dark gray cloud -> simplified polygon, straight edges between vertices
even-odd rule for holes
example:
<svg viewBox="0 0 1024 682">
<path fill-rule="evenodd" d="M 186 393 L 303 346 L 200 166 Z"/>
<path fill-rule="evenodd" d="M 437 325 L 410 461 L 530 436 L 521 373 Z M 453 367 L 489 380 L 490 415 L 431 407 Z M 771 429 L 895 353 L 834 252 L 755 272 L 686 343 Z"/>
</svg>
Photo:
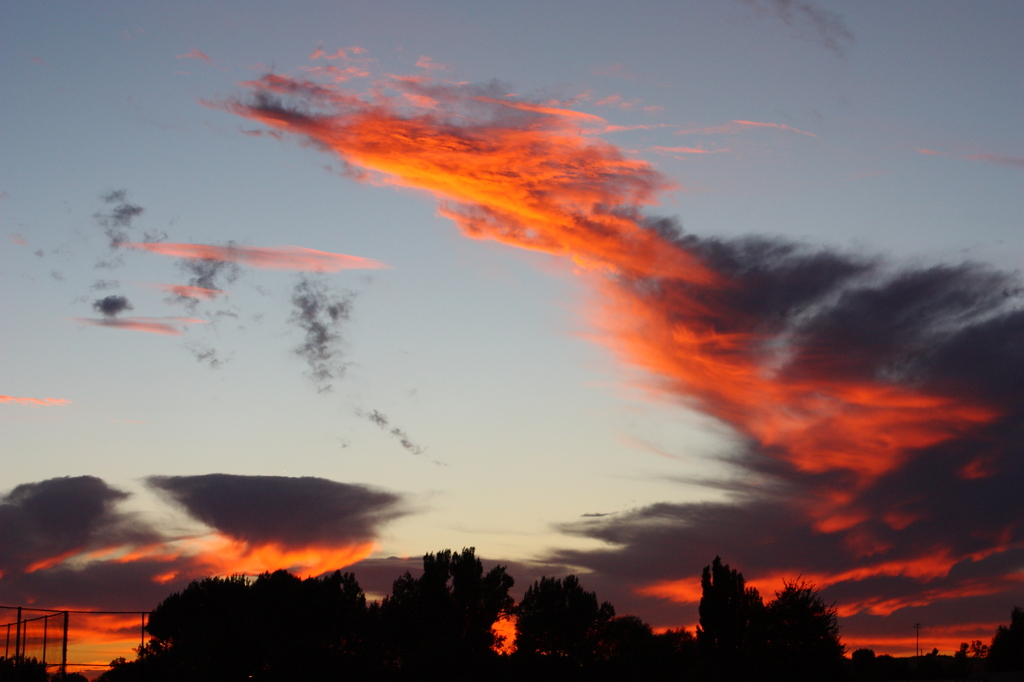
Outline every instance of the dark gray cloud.
<svg viewBox="0 0 1024 682">
<path fill-rule="evenodd" d="M 607 547 L 591 551 L 554 551 L 547 559 L 592 570 L 591 580 L 629 608 L 657 615 L 665 625 L 695 620 L 695 604 L 672 603 L 636 591 L 662 581 L 687 580 L 699 586 L 700 569 L 718 555 L 753 579 L 784 575 L 821 581 L 853 628 L 866 628 L 883 614 L 901 611 L 909 618 L 937 624 L 1005 619 L 1007 604 L 1024 601 L 1019 569 L 1024 556 L 1024 389 L 1024 295 L 1019 276 L 976 264 L 894 268 L 883 261 L 764 238 L 708 239 L 682 234 L 669 220 L 651 226 L 697 257 L 729 283 L 709 288 L 666 279 L 621 282 L 651 313 L 692 329 L 711 329 L 722 338 L 753 339 L 751 346 L 707 351 L 710 359 L 748 352 L 776 386 L 820 388 L 823 401 L 837 385 L 883 397 L 887 391 L 904 391 L 910 401 L 929 396 L 903 430 L 873 432 L 874 422 L 865 420 L 856 439 L 842 441 L 841 424 L 827 422 L 841 450 L 858 441 L 863 447 L 848 464 L 819 451 L 820 466 L 797 466 L 785 440 L 763 444 L 731 402 L 683 383 L 670 387 L 681 396 L 698 395 L 699 404 L 739 429 L 742 446 L 721 456 L 737 468 L 734 480 L 679 480 L 682 485 L 714 486 L 728 493 L 728 502 L 657 504 L 604 517 L 589 516 L 560 528 L 566 533 L 603 541 Z M 948 405 L 985 414 L 985 418 L 951 425 Z M 891 437 L 908 439 L 898 451 L 887 447 Z M 918 432 L 939 436 L 912 442 Z M 870 398 L 858 410 L 871 415 Z"/>
<path fill-rule="evenodd" d="M 180 259 L 178 263 L 179 269 L 188 276 L 187 286 L 216 291 L 222 290 L 225 284 L 234 283 L 241 275 L 242 271 L 239 265 L 231 261 L 206 259 Z M 198 298 L 187 293 L 187 291 L 178 290 L 173 293 L 171 302 L 183 304 L 194 310 L 199 302 Z"/>
<path fill-rule="evenodd" d="M 212 369 L 217 369 L 231 360 L 233 356 L 223 357 L 218 350 L 201 343 L 187 343 L 184 346 L 193 356 L 198 362 L 208 365 Z"/>
<path fill-rule="evenodd" d="M 404 448 L 413 454 L 418 455 L 425 453 L 425 448 L 424 448 L 412 442 L 407 433 L 402 429 L 396 426 L 391 426 L 387 416 L 377 410 L 374 410 L 365 415 L 367 419 L 376 424 L 382 429 L 397 439 Z"/>
<path fill-rule="evenodd" d="M 108 209 L 99 211 L 94 214 L 94 218 L 108 240 L 110 252 L 107 256 L 98 260 L 95 266 L 105 268 L 114 268 L 123 264 L 123 259 L 117 252 L 121 245 L 132 240 L 131 234 L 134 230 L 133 221 L 144 212 L 143 207 L 127 202 L 127 190 L 121 189 L 112 191 L 102 196 L 101 200 L 108 205 Z"/>
<path fill-rule="evenodd" d="M 108 209 L 95 212 L 94 218 L 108 240 L 109 254 L 97 261 L 96 267 L 112 269 L 123 265 L 123 258 L 118 251 L 122 245 L 130 241 L 157 242 L 166 240 L 168 234 L 162 230 L 144 231 L 139 239 L 132 236 L 139 230 L 134 223 L 144 212 L 144 208 L 127 200 L 128 194 L 126 189 L 112 190 L 99 198 L 108 205 Z"/>
<path fill-rule="evenodd" d="M 294 307 L 289 320 L 305 332 L 304 342 L 294 349 L 295 354 L 303 358 L 309 366 L 309 376 L 317 385 L 319 391 L 324 392 L 332 390 L 332 381 L 343 377 L 345 366 L 340 359 L 341 325 L 349 319 L 354 293 L 346 290 L 339 292 L 331 290 L 322 279 L 304 276 L 299 279 L 293 291 L 291 301 Z"/>
<path fill-rule="evenodd" d="M 28 569 L 41 562 L 55 559 L 69 552 L 102 546 L 106 544 L 153 537 L 143 527 L 115 511 L 115 505 L 128 497 L 126 493 L 111 487 L 100 479 L 89 476 L 57 478 L 19 485 L 0 499 L 0 577 Z"/>
<path fill-rule="evenodd" d="M 97 279 L 90 288 L 93 290 L 100 291 L 120 288 L 120 282 L 116 280 Z"/>
<path fill-rule="evenodd" d="M 146 484 L 168 496 L 195 518 L 231 537 L 257 543 L 276 542 L 293 548 L 315 544 L 337 545 L 373 539 L 379 526 L 405 513 L 401 506 L 402 498 L 394 493 L 312 477 L 293 478 L 269 476 L 246 476 L 223 474 L 211 474 L 202 476 L 150 477 Z"/>
<path fill-rule="evenodd" d="M 746 4 L 752 7 L 758 15 L 771 14 L 780 20 L 801 39 L 816 43 L 840 56 L 844 56 L 844 50 L 854 43 L 854 35 L 846 25 L 842 16 L 834 12 L 818 8 L 810 3 L 793 0 L 741 0 Z"/>
<path fill-rule="evenodd" d="M 101 299 L 96 300 L 92 306 L 95 310 L 103 315 L 105 319 L 113 319 L 126 310 L 131 310 L 133 307 L 126 297 L 118 295 L 111 295 Z"/>
<path fill-rule="evenodd" d="M 179 529 L 159 528 L 138 513 L 125 513 L 116 508 L 130 496 L 92 476 L 53 479 L 20 485 L 0 499 L 0 603 L 104 609 L 150 609 L 172 592 L 183 588 L 191 580 L 206 576 L 218 564 L 209 557 L 181 552 Z M 179 477 L 152 477 L 146 482 L 195 517 L 226 535 L 256 544 L 273 542 L 289 547 L 341 547 L 373 540 L 382 525 L 404 513 L 401 496 L 389 492 L 316 478 L 214 475 Z M 102 549 L 92 560 L 64 562 L 69 556 Z"/>
</svg>

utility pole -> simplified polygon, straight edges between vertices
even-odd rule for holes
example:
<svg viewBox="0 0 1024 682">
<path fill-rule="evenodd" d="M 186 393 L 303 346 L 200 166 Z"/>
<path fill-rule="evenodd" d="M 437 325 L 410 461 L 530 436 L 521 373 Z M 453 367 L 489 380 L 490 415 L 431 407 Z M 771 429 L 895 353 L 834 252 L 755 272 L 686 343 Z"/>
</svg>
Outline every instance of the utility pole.
<svg viewBox="0 0 1024 682">
<path fill-rule="evenodd" d="M 922 626 L 920 623 L 915 623 L 914 627 L 916 631 L 916 641 L 915 656 L 920 657 L 919 633 Z"/>
</svg>

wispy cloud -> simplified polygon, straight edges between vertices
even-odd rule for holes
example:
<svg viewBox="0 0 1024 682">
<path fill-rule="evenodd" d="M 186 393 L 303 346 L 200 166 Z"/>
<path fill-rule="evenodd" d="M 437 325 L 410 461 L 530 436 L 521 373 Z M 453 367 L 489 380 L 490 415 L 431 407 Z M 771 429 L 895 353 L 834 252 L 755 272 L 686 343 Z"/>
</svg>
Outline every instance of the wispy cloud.
<svg viewBox="0 0 1024 682">
<path fill-rule="evenodd" d="M 346 269 L 379 269 L 389 267 L 380 261 L 348 255 L 327 252 L 294 246 L 266 247 L 251 247 L 234 245 L 218 246 L 199 244 L 167 243 L 122 243 L 125 248 L 147 251 L 163 255 L 206 261 L 216 261 L 234 263 L 265 269 L 317 272 L 336 272 Z"/>
<path fill-rule="evenodd" d="M 425 449 L 414 443 L 403 429 L 391 425 L 387 416 L 377 410 L 373 410 L 369 414 L 365 414 L 366 418 L 397 439 L 404 448 L 416 456 L 424 453 Z M 361 412 L 356 414 L 362 414 Z"/>
<path fill-rule="evenodd" d="M 225 293 L 223 290 L 186 285 L 160 284 L 153 284 L 152 286 L 178 297 L 192 299 L 213 300 Z"/>
<path fill-rule="evenodd" d="M 819 8 L 810 3 L 797 0 L 741 0 L 746 4 L 752 7 L 759 16 L 772 15 L 781 21 L 800 39 L 816 43 L 842 57 L 846 49 L 855 43 L 854 35 L 847 26 L 842 16 L 837 13 Z"/>
<path fill-rule="evenodd" d="M 329 392 L 332 388 L 332 381 L 344 376 L 345 365 L 340 359 L 341 327 L 349 318 L 354 294 L 350 291 L 337 292 L 330 289 L 325 282 L 304 277 L 296 284 L 292 294 L 293 311 L 289 319 L 306 333 L 304 340 L 293 352 L 308 363 L 310 377 L 317 385 L 319 392 Z"/>
<path fill-rule="evenodd" d="M 703 135 L 724 134 L 734 134 L 746 129 L 755 128 L 772 128 L 796 133 L 812 137 L 818 137 L 816 134 L 798 129 L 788 125 L 769 122 L 765 122 L 742 120 L 734 120 L 726 124 L 715 126 L 696 128 L 686 128 L 675 132 L 679 135 L 699 134 Z"/>
<path fill-rule="evenodd" d="M 965 156 L 966 159 L 985 162 L 1017 169 L 1024 169 L 1024 157 L 1014 157 L 983 153 L 984 154 L 973 154 Z"/>
<path fill-rule="evenodd" d="M 963 159 L 993 164 L 1016 169 L 1024 169 L 1024 157 L 1018 157 L 988 153 L 977 153 L 960 155 L 948 152 L 944 152 L 918 147 L 914 147 L 915 151 L 922 154 L 936 156 L 957 156 Z"/>
<path fill-rule="evenodd" d="M 678 158 L 688 155 L 699 155 L 719 153 L 726 153 L 732 150 L 726 148 L 720 149 L 714 149 L 710 150 L 697 147 L 676 146 L 678 147 L 655 146 L 647 148 L 651 151 L 661 154 L 665 154 L 674 155 Z"/>
<path fill-rule="evenodd" d="M 36 407 L 41 406 L 63 406 L 71 404 L 71 401 L 65 399 L 45 398 L 16 397 L 14 396 L 0 395 L 0 403 L 32 406 Z"/>
<path fill-rule="evenodd" d="M 176 58 L 181 59 L 192 59 L 202 61 L 208 64 L 212 64 L 212 61 L 210 57 L 201 51 L 194 47 L 192 47 L 190 51 L 186 53 L 177 55 Z"/>
<path fill-rule="evenodd" d="M 415 65 L 420 68 L 424 69 L 428 71 L 443 70 L 450 68 L 449 64 L 438 63 L 433 61 L 431 57 L 427 56 L 421 56 L 417 61 Z"/>
<path fill-rule="evenodd" d="M 103 318 L 99 319 L 87 318 L 74 318 L 76 322 L 97 326 L 166 335 L 182 335 L 189 324 L 203 324 L 207 322 L 201 319 L 184 317 L 128 317 L 124 318 Z"/>
<path fill-rule="evenodd" d="M 1015 500 L 1021 471 L 1023 350 L 1011 341 L 1024 331 L 1021 284 L 1016 276 L 973 265 L 897 269 L 876 257 L 853 255 L 761 237 L 727 240 L 685 235 L 673 221 L 644 214 L 672 184 L 650 165 L 583 131 L 578 112 L 510 98 L 478 86 L 399 81 L 365 95 L 275 75 L 250 84 L 251 100 L 225 104 L 230 110 L 282 132 L 302 136 L 383 182 L 429 191 L 466 236 L 566 257 L 597 294 L 588 312 L 596 340 L 645 373 L 645 386 L 712 416 L 733 429 L 745 446 L 728 460 L 767 485 L 733 490 L 734 501 L 715 505 L 660 504 L 610 518 L 593 518 L 564 530 L 607 542 L 608 549 L 554 556 L 635 589 L 694 576 L 714 554 L 729 550 L 758 579 L 801 571 L 824 582 L 847 614 L 941 604 L 971 594 L 971 579 L 1000 591 L 1024 541 L 1024 519 Z M 815 137 L 811 133 L 778 123 L 736 120 L 712 132 L 772 129 Z M 432 112 L 409 108 L 403 93 L 431 95 L 439 104 Z M 965 506 L 947 505 L 953 490 Z M 997 474 L 963 477 L 965 470 Z M 888 598 L 904 594 L 903 606 Z"/>
</svg>

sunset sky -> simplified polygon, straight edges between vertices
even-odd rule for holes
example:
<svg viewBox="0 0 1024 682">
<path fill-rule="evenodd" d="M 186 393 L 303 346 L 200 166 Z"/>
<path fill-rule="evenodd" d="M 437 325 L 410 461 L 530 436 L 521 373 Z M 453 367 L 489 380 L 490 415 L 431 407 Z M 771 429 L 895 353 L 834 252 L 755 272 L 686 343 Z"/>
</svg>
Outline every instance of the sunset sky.
<svg viewBox="0 0 1024 682">
<path fill-rule="evenodd" d="M 579 574 L 584 587 L 659 628 L 696 625 L 700 570 L 718 554 L 770 599 L 785 579 L 809 579 L 837 607 L 847 650 L 912 653 L 916 622 L 926 651 L 990 636 L 1024 598 L 1024 134 L 1024 5 L 1014 2 L 871 3 L 777 0 L 721 2 L 6 3 L 0 10 L 0 312 L 0 604 L 145 611 L 198 576 L 290 568 L 303 576 L 347 566 L 373 598 L 426 552 L 474 546 L 487 564 L 507 563 L 519 596 L 540 575 Z M 129 642 L 137 642 L 138 622 L 108 618 L 89 626 Z"/>
</svg>

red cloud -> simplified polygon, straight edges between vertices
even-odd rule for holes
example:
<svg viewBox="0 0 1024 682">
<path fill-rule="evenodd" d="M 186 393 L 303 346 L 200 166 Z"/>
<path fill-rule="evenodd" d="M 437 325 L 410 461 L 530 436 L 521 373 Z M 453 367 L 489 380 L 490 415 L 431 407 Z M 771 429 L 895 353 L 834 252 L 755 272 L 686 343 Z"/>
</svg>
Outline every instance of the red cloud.
<svg viewBox="0 0 1024 682">
<path fill-rule="evenodd" d="M 209 260 L 228 261 L 265 269 L 323 272 L 335 272 L 345 269 L 380 269 L 388 267 L 379 261 L 353 256 L 320 251 L 294 246 L 269 247 L 217 246 L 198 244 L 164 243 L 124 243 L 124 247 L 176 257 Z"/>
</svg>

